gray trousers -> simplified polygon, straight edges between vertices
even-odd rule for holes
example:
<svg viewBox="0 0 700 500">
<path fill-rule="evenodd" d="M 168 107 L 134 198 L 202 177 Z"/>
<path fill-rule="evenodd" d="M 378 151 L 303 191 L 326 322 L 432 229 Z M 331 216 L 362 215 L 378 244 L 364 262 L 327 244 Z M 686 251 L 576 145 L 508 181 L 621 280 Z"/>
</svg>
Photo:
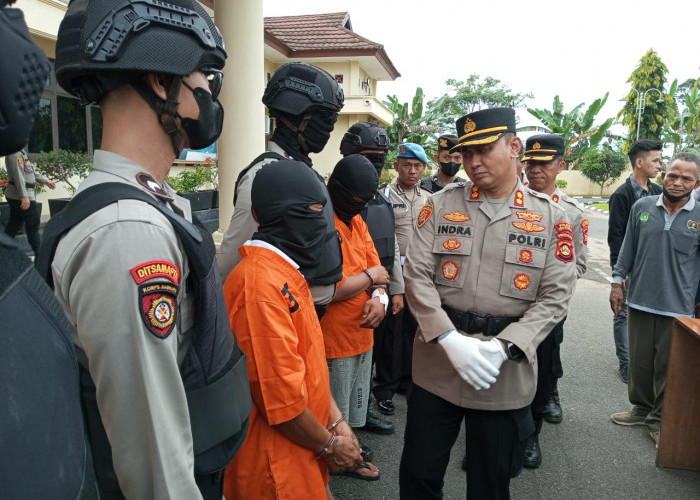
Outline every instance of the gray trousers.
<svg viewBox="0 0 700 500">
<path fill-rule="evenodd" d="M 629 307 L 628 321 L 629 343 L 629 370 L 628 393 L 630 402 L 634 405 L 637 413 L 647 413 L 645 424 L 652 430 L 659 430 L 663 404 L 672 326 L 674 318 L 646 312 Z"/>
</svg>

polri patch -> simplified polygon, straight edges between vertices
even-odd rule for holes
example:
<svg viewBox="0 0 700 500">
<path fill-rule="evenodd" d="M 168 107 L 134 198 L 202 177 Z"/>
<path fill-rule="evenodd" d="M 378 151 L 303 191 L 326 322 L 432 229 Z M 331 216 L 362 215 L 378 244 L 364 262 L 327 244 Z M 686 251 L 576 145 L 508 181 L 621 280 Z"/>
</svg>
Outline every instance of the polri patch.
<svg viewBox="0 0 700 500">
<path fill-rule="evenodd" d="M 179 285 L 181 273 L 178 267 L 171 262 L 163 260 L 153 260 L 138 265 L 131 269 L 130 272 L 135 281 L 139 285 L 150 279 L 157 278 L 163 278 L 167 279 L 176 285 Z"/>
<path fill-rule="evenodd" d="M 556 258 L 563 262 L 567 263 L 571 263 L 574 259 L 574 253 L 572 243 L 564 239 L 560 239 L 557 243 L 556 252 Z"/>
<path fill-rule="evenodd" d="M 433 213 L 433 207 L 430 205 L 424 205 L 418 215 L 417 220 L 417 227 L 420 228 L 429 220 Z"/>
<path fill-rule="evenodd" d="M 459 271 L 459 267 L 451 260 L 444 263 L 442 267 L 442 270 L 444 278 L 450 280 L 454 280 L 457 276 Z"/>
<path fill-rule="evenodd" d="M 143 284 L 139 286 L 139 304 L 142 319 L 148 330 L 155 336 L 160 339 L 166 339 L 172 332 L 176 323 L 176 310 L 178 286 L 168 282 L 158 282 L 154 283 Z"/>
</svg>

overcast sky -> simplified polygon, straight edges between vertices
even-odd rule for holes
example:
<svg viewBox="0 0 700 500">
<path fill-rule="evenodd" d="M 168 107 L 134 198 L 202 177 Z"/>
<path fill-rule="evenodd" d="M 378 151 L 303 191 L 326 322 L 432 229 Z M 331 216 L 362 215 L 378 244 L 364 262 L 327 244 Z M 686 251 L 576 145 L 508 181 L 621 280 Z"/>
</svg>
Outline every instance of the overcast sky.
<svg viewBox="0 0 700 500">
<path fill-rule="evenodd" d="M 585 1 L 549 0 L 518 1 L 514 0 L 441 0 L 435 1 L 399 0 L 359 0 L 349 1 L 327 0 L 263 0 L 264 16 L 280 16 L 348 11 L 355 32 L 384 46 L 388 55 L 402 76 L 394 82 L 379 82 L 378 97 L 382 99 L 388 94 L 395 94 L 406 102 L 414 95 L 416 87 L 421 86 L 429 100 L 446 93 L 445 79 L 463 79 L 473 73 L 498 79 L 516 92 L 534 94 L 527 106 L 550 108 L 555 95 L 559 95 L 567 111 L 581 102 L 589 104 L 609 91 L 608 103 L 599 116 L 603 118 L 614 117 L 624 104 L 620 100 L 629 92 L 630 86 L 626 81 L 648 48 L 655 50 L 669 70 L 669 84 L 675 77 L 681 82 L 700 75 L 700 0 L 589 0 Z M 522 125 L 536 124 L 536 120 L 523 110 L 519 114 Z"/>
</svg>

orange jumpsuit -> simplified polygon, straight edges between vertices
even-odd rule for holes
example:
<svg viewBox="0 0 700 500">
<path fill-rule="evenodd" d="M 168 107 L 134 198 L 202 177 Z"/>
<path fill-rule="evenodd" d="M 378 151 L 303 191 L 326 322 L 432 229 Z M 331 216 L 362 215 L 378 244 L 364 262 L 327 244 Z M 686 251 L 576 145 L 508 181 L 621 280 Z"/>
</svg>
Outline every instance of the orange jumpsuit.
<svg viewBox="0 0 700 500">
<path fill-rule="evenodd" d="M 369 297 L 364 291 L 347 300 L 331 303 L 321 321 L 325 344 L 326 358 L 331 359 L 350 357 L 367 352 L 373 347 L 373 329 L 360 327 L 364 305 Z M 341 236 L 341 241 L 343 261 L 343 276 L 338 286 L 342 285 L 349 276 L 355 275 L 372 266 L 380 265 L 380 261 L 366 224 L 360 215 L 353 217 L 350 228 L 335 215 L 335 226 Z"/>
<path fill-rule="evenodd" d="M 247 367 L 253 402 L 247 439 L 225 472 L 224 493 L 227 500 L 300 499 L 326 499 L 325 489 L 329 479 L 325 463 L 316 459 L 314 451 L 298 446 L 272 426 L 294 419 L 307 407 L 325 428 L 328 424 L 330 409 L 330 387 L 322 334 L 308 286 L 303 276 L 287 261 L 273 250 L 254 246 L 243 246 L 239 250 L 243 258 L 227 279 L 224 288 L 231 324 L 240 347 L 247 354 Z"/>
</svg>

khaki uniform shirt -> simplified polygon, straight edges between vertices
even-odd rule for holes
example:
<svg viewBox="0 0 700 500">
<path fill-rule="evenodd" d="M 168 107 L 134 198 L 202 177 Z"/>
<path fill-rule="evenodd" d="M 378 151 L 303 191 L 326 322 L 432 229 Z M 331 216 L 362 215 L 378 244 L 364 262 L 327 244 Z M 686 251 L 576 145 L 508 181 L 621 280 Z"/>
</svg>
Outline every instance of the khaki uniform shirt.
<svg viewBox="0 0 700 500">
<path fill-rule="evenodd" d="M 21 151 L 5 157 L 5 162 L 8 184 L 5 189 L 5 196 L 9 199 L 20 200 L 24 197 L 29 198 L 33 202 L 36 198 L 34 188 L 27 187 L 26 184 L 44 184 L 48 179 L 35 171 L 33 165 L 24 152 Z"/>
<path fill-rule="evenodd" d="M 278 160 L 272 158 L 262 161 L 251 167 L 241 179 L 236 190 L 236 202 L 230 223 L 225 233 L 217 255 L 217 263 L 223 284 L 230 273 L 242 258 L 238 250 L 247 240 L 251 239 L 258 228 L 258 224 L 252 214 L 252 205 L 251 194 L 253 181 L 258 171 L 265 165 Z M 329 304 L 335 293 L 335 285 L 319 285 L 311 287 L 312 295 L 316 304 Z M 282 148 L 270 140 L 268 147 L 268 151 L 277 153 L 285 157 L 290 158 Z"/>
<path fill-rule="evenodd" d="M 399 185 L 397 180 L 380 190 L 384 195 L 390 199 L 394 213 L 395 221 L 396 238 L 403 263 L 407 248 L 416 226 L 416 220 L 421 209 L 427 200 L 430 193 L 426 190 L 421 188 L 419 182 L 415 187 L 410 190 L 406 191 Z"/>
<path fill-rule="evenodd" d="M 96 386 L 97 404 L 111 445 L 114 468 L 124 497 L 138 499 L 200 499 L 201 495 L 195 483 L 193 447 L 187 402 L 179 368 L 189 346 L 193 327 L 192 311 L 193 303 L 185 285 L 189 273 L 186 255 L 168 219 L 153 207 L 139 200 L 121 200 L 92 214 L 68 232 L 58 244 L 52 267 L 56 295 L 75 331 L 74 341 L 79 361 L 89 372 Z M 137 183 L 135 176 L 144 170 L 140 165 L 113 153 L 97 150 L 94 156 L 94 169 L 77 191 L 105 182 L 120 182 L 146 189 Z M 166 187 L 176 201 L 168 205 L 191 221 L 188 201 L 178 197 Z M 148 285 L 170 289 L 171 295 L 147 294 Z"/>
<path fill-rule="evenodd" d="M 413 382 L 457 406 L 485 410 L 505 410 L 525 407 L 533 401 L 537 379 L 536 348 L 566 312 L 575 280 L 573 237 L 565 212 L 547 197 L 518 184 L 504 205 L 493 215 L 478 187 L 470 182 L 450 185 L 432 196 L 418 218 L 418 227 L 409 246 L 404 274 L 407 298 L 418 324 L 413 356 Z M 526 355 L 517 361 L 504 361 L 495 384 L 488 390 L 476 391 L 458 375 L 436 338 L 455 327 L 442 308 L 443 304 L 455 309 L 496 316 L 521 317 L 501 332 L 497 337 L 512 342 Z M 479 334 L 472 335 L 483 340 L 489 338 Z"/>
<path fill-rule="evenodd" d="M 586 271 L 588 232 L 589 222 L 585 215 L 585 208 L 574 199 L 564 193 L 557 187 L 551 197 L 554 202 L 559 204 L 566 212 L 572 227 L 574 238 L 576 262 L 576 275 L 577 279 L 582 277 Z"/>
</svg>

